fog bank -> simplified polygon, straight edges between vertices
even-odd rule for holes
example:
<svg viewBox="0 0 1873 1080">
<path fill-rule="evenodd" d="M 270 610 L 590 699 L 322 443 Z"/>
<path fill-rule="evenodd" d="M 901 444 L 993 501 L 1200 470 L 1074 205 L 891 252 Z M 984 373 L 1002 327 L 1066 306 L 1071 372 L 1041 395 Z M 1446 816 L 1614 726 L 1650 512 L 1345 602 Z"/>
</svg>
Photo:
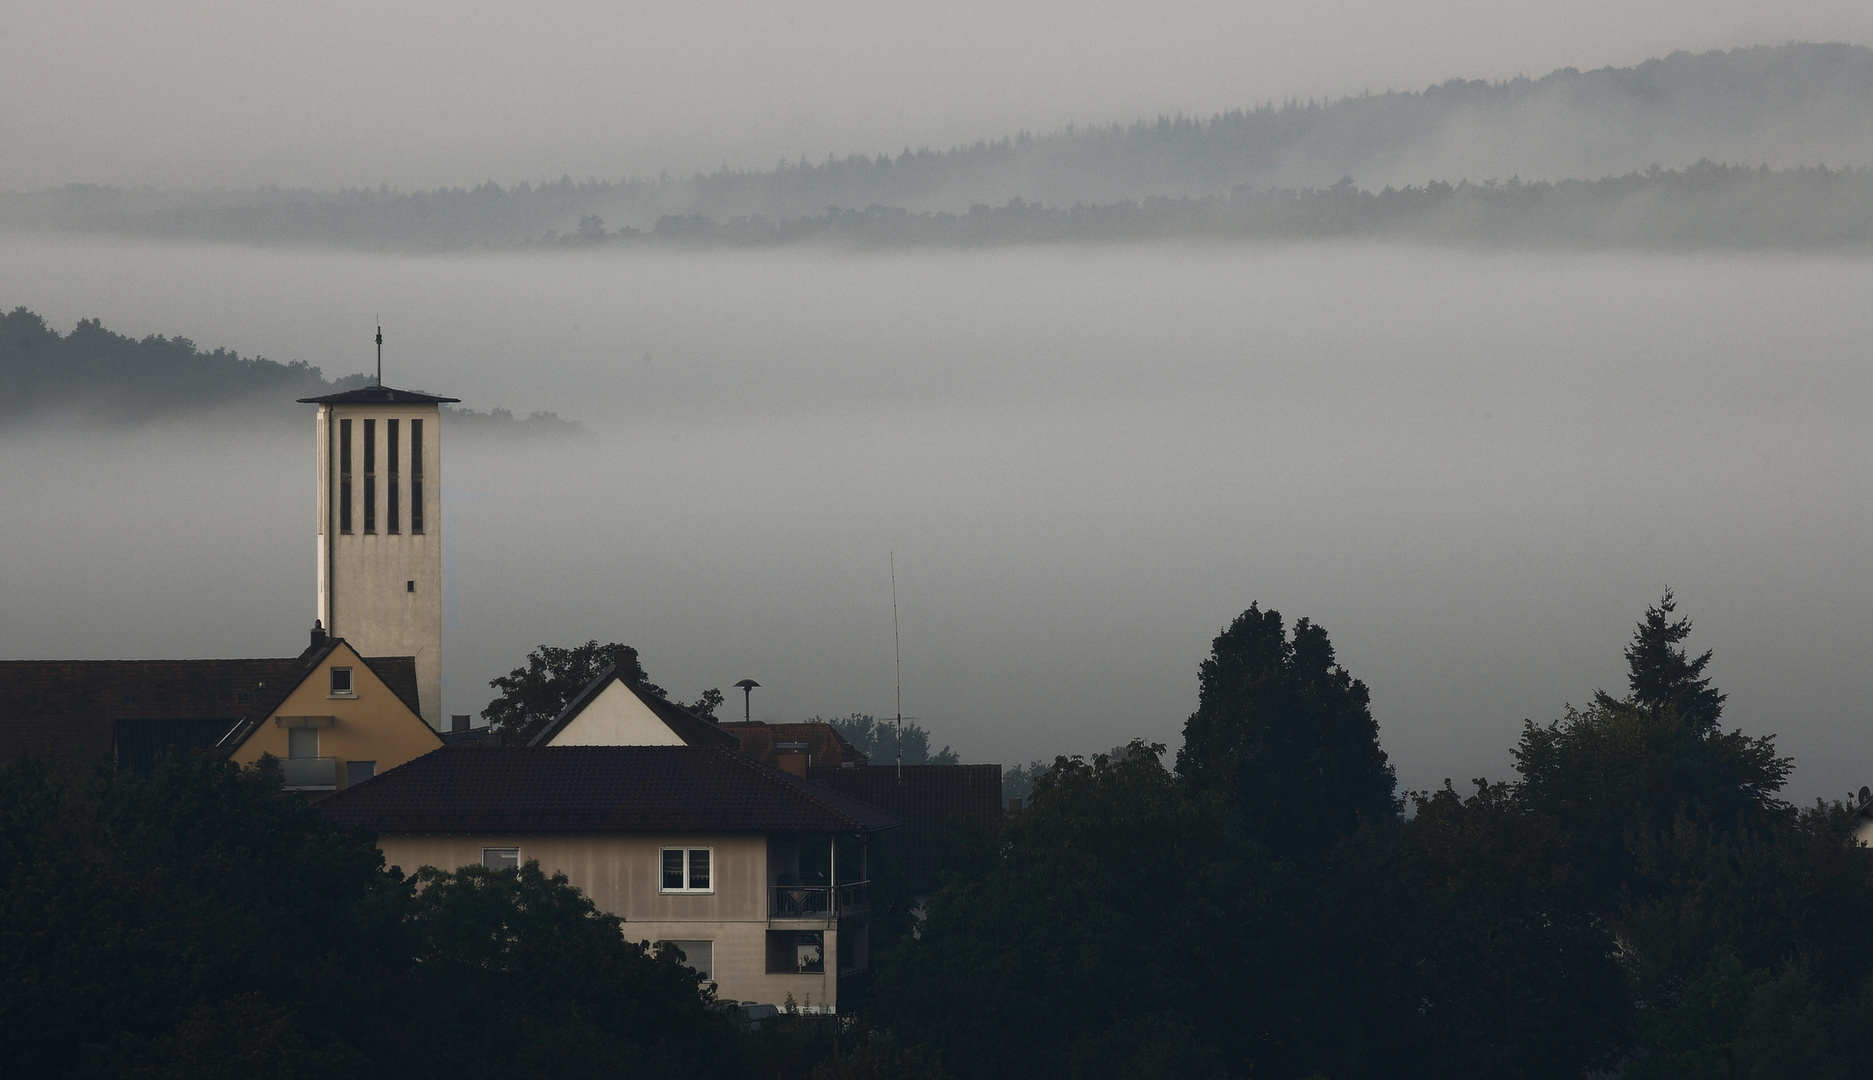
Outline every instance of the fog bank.
<svg viewBox="0 0 1873 1080">
<path fill-rule="evenodd" d="M 542 443 L 443 435 L 453 621 L 445 633 L 445 711 L 479 711 L 487 682 L 538 644 L 624 639 L 677 697 L 755 677 L 757 713 L 782 719 L 891 707 L 889 551 L 898 562 L 906 711 L 973 761 L 1103 749 L 1136 734 L 1175 743 L 1210 636 L 1252 600 L 1324 624 L 1350 671 L 1370 684 L 1384 742 L 1408 787 L 1506 771 L 1519 724 L 1624 685 L 1621 649 L 1644 606 L 1674 587 L 1737 726 L 1780 734 L 1803 799 L 1867 782 L 1869 550 L 1870 263 L 1863 259 L 1498 254 L 1413 248 L 1160 246 L 867 256 L 810 251 L 399 258 L 247 249 L 0 241 L 0 304 L 28 304 L 60 328 L 90 316 L 125 334 L 165 333 L 340 371 L 360 367 L 376 315 L 386 326 L 386 381 L 583 421 L 594 439 Z M 301 428 L 215 422 L 120 431 L 40 427 L 3 433 L 6 573 L 0 585 L 0 656 L 271 655 L 296 650 L 312 615 L 311 415 Z"/>
</svg>

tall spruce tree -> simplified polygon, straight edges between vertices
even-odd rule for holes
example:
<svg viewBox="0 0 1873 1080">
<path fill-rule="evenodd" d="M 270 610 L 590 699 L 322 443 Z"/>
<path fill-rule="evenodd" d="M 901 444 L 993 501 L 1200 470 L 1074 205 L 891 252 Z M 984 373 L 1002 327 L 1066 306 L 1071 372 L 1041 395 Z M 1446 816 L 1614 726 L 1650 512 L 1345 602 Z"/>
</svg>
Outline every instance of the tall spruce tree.
<svg viewBox="0 0 1873 1080">
<path fill-rule="evenodd" d="M 1252 605 L 1214 640 L 1212 656 L 1201 664 L 1199 707 L 1187 721 L 1176 770 L 1199 789 L 1223 792 L 1241 808 L 1250 831 L 1275 851 L 1302 856 L 1320 855 L 1357 828 L 1360 821 L 1397 814 L 1396 777 L 1378 741 L 1378 727 L 1370 712 L 1368 688 L 1337 664 L 1326 630 L 1304 618 L 1296 622 L 1290 639 L 1279 612 Z"/>
<path fill-rule="evenodd" d="M 1654 714 L 1673 708 L 1683 720 L 1698 730 L 1714 726 L 1719 719 L 1726 696 L 1713 686 L 1711 678 L 1702 674 L 1714 654 L 1708 650 L 1693 660 L 1680 644 L 1688 637 L 1692 624 L 1688 618 L 1671 619 L 1676 609 L 1674 593 L 1667 589 L 1658 604 L 1647 609 L 1624 653 L 1629 665 L 1629 703 Z M 1602 689 L 1595 692 L 1595 704 L 1609 707 L 1616 701 Z"/>
</svg>

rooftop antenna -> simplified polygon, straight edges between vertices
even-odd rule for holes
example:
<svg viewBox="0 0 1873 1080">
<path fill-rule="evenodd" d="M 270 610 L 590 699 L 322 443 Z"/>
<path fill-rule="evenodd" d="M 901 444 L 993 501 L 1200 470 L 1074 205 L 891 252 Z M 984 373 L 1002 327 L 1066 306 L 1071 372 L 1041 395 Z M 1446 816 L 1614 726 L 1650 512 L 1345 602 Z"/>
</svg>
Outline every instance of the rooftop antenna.
<svg viewBox="0 0 1873 1080">
<path fill-rule="evenodd" d="M 899 633 L 897 599 L 895 585 L 895 564 L 894 551 L 889 552 L 892 599 L 894 642 L 894 658 L 896 685 L 896 779 L 898 784 L 903 785 L 902 739 L 903 723 L 901 693 L 901 651 L 899 641 Z"/>
<path fill-rule="evenodd" d="M 383 337 L 381 327 L 381 321 L 378 322 L 375 339 L 377 354 L 377 386 L 382 387 L 382 357 Z"/>
</svg>

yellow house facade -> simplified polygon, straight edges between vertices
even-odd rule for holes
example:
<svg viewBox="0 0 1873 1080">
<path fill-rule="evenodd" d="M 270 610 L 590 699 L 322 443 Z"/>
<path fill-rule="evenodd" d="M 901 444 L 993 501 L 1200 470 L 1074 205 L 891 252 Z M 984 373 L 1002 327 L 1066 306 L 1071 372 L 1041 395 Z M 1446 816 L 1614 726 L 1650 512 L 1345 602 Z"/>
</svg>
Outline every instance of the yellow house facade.
<svg viewBox="0 0 1873 1080">
<path fill-rule="evenodd" d="M 409 658 L 364 658 L 343 638 L 325 638 L 315 630 L 314 641 L 287 685 L 275 687 L 264 708 L 228 733 L 220 748 L 228 759 L 246 767 L 268 754 L 281 761 L 287 789 L 315 794 L 347 788 L 439 748 L 443 741 L 416 711 L 414 670 Z"/>
</svg>

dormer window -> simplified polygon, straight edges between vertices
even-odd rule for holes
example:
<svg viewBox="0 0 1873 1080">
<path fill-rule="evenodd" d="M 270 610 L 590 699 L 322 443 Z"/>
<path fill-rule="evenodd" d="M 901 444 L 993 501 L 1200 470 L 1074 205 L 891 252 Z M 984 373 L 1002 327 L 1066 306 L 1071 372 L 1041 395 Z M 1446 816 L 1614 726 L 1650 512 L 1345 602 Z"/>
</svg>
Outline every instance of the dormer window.
<svg viewBox="0 0 1873 1080">
<path fill-rule="evenodd" d="M 356 698 L 353 688 L 352 669 L 348 667 L 332 667 L 330 671 L 330 681 L 331 691 L 329 696 L 333 698 Z"/>
</svg>

